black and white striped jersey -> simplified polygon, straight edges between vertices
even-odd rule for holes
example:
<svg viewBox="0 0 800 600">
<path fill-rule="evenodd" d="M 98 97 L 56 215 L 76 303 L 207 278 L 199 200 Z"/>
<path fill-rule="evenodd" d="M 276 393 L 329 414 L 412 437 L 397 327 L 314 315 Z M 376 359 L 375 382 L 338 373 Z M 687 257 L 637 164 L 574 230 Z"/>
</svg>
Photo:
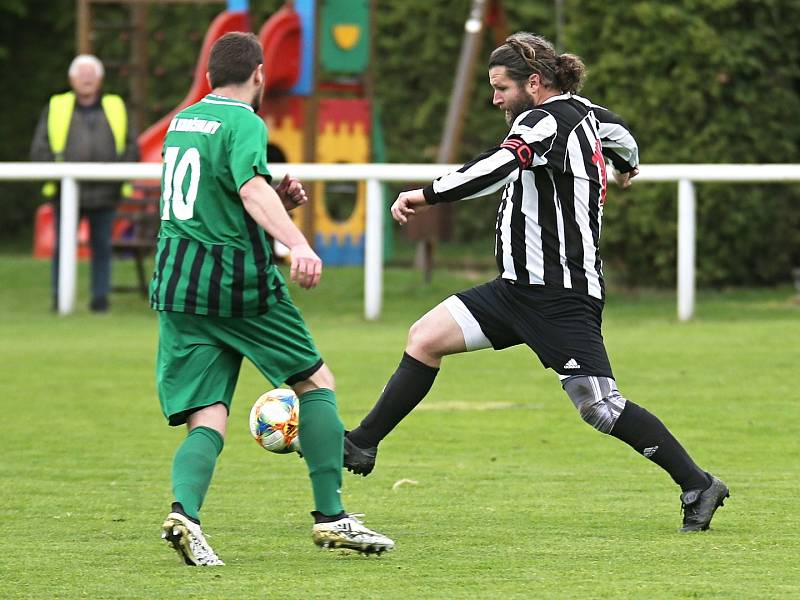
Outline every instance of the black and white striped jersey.
<svg viewBox="0 0 800 600">
<path fill-rule="evenodd" d="M 495 254 L 501 277 L 521 284 L 550 286 L 575 290 L 600 299 L 605 297 L 599 246 L 603 206 L 606 192 L 606 159 L 610 160 L 616 170 L 627 174 L 638 165 L 638 147 L 627 126 L 616 114 L 572 93 L 551 98 L 534 108 L 519 115 L 502 144 L 476 157 L 457 171 L 439 178 L 423 190 L 427 203 L 451 202 L 485 195 L 504 188 L 497 216 Z"/>
</svg>

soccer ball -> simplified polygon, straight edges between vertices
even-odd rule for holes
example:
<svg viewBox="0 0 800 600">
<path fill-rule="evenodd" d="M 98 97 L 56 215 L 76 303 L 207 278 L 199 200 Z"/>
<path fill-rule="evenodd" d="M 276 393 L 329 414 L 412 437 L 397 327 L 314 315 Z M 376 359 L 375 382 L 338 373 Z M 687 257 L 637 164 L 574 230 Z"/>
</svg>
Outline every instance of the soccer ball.
<svg viewBox="0 0 800 600">
<path fill-rule="evenodd" d="M 288 389 L 277 388 L 261 395 L 256 401 L 251 409 L 249 421 L 251 433 L 258 444 L 265 449 L 271 452 L 282 454 L 301 451 L 298 434 L 299 400 L 292 390 Z"/>
</svg>

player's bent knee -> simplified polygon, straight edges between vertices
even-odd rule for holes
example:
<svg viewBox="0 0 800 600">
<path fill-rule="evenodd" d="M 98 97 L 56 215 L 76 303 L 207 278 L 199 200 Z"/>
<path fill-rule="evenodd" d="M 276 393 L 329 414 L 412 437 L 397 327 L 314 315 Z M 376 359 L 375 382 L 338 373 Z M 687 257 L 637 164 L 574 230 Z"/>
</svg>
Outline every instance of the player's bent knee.
<svg viewBox="0 0 800 600">
<path fill-rule="evenodd" d="M 613 428 L 614 418 L 610 413 L 602 401 L 597 401 L 592 403 L 585 403 L 580 405 L 579 410 L 579 414 L 584 421 L 599 431 L 609 434 Z"/>
<path fill-rule="evenodd" d="M 226 433 L 228 414 L 226 406 L 220 402 L 202 408 L 190 414 L 187 419 L 187 427 L 190 431 L 197 427 L 207 427 L 216 431 L 224 438 Z"/>
<path fill-rule="evenodd" d="M 318 389 L 326 389 L 335 390 L 335 379 L 333 374 L 326 364 L 321 364 L 323 365 L 308 378 L 291 386 L 298 397 L 307 392 Z"/>
<path fill-rule="evenodd" d="M 408 344 L 415 344 L 420 343 L 424 340 L 426 332 L 425 331 L 426 328 L 423 319 L 420 319 L 415 322 L 412 325 L 409 329 L 407 340 Z"/>
<path fill-rule="evenodd" d="M 613 379 L 603 377 L 575 376 L 564 380 L 563 387 L 584 421 L 599 431 L 607 434 L 611 432 L 625 405 L 626 400 L 618 391 Z"/>
<path fill-rule="evenodd" d="M 424 319 L 420 319 L 413 324 L 409 330 L 407 341 L 407 348 L 413 350 L 421 351 L 429 355 L 434 349 L 435 341 L 435 337 L 426 323 Z"/>
<path fill-rule="evenodd" d="M 466 349 L 462 332 L 457 323 L 441 304 L 413 324 L 409 331 L 406 351 L 415 358 L 431 366 L 439 366 L 437 361 L 446 355 L 462 352 Z M 433 365 L 432 361 L 438 364 Z"/>
</svg>

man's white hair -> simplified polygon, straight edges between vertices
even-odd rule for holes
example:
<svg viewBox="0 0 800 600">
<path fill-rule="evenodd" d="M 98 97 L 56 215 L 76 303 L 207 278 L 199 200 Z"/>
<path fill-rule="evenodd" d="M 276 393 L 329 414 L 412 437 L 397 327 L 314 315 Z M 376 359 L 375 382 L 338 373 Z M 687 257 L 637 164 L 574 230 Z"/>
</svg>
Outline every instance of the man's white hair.
<svg viewBox="0 0 800 600">
<path fill-rule="evenodd" d="M 95 70 L 99 78 L 104 78 L 104 67 L 101 61 L 96 56 L 89 54 L 82 54 L 75 57 L 70 64 L 68 72 L 69 77 L 72 77 L 76 76 L 79 69 L 82 65 L 91 65 Z"/>
</svg>

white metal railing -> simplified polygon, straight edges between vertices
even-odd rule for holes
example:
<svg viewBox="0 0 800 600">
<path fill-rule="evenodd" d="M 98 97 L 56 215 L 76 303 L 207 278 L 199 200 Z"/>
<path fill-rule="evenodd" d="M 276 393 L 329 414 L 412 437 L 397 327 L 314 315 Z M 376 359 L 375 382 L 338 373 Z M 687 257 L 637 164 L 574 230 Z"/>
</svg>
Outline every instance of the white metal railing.
<svg viewBox="0 0 800 600">
<path fill-rule="evenodd" d="M 695 182 L 800 182 L 800 164 L 694 164 L 690 165 L 643 165 L 635 183 L 651 181 L 678 182 L 678 243 L 677 312 L 680 320 L 689 320 L 694 312 L 695 284 Z M 428 182 L 461 166 L 440 164 L 298 164 L 270 164 L 270 170 L 277 179 L 288 172 L 304 181 L 336 181 L 365 180 L 367 184 L 364 297 L 366 318 L 372 320 L 380 316 L 382 299 L 383 225 L 384 211 L 380 182 Z M 60 248 L 58 309 L 61 314 L 69 314 L 74 306 L 76 269 L 78 208 L 79 202 L 77 181 L 106 180 L 138 180 L 159 179 L 162 165 L 155 163 L 48 163 L 10 162 L 0 164 L 0 180 L 61 180 Z"/>
</svg>

